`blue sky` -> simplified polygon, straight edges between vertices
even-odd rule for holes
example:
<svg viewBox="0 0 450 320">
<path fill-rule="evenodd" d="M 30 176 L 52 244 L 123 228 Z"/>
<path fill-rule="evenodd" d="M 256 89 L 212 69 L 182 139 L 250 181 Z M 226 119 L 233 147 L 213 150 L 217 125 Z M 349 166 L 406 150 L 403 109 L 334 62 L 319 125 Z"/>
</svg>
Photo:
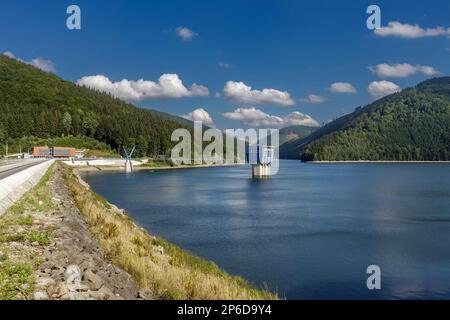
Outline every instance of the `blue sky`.
<svg viewBox="0 0 450 320">
<path fill-rule="evenodd" d="M 185 115 L 202 107 L 218 127 L 279 126 L 301 123 L 324 122 L 350 112 L 357 106 L 366 104 L 387 93 L 410 86 L 436 75 L 448 75 L 450 71 L 450 1 L 444 1 L 284 1 L 242 0 L 230 1 L 79 1 L 16 1 L 2 2 L 0 13 L 0 50 L 30 63 L 50 64 L 57 75 L 75 82 L 84 78 L 84 85 L 99 86 L 139 106 L 178 115 Z M 371 4 L 377 4 L 381 9 L 383 32 L 377 34 L 366 28 L 366 8 Z M 82 29 L 69 31 L 66 27 L 66 9 L 71 3 L 81 7 Z M 198 111 L 190 115 L 195 118 L 206 117 L 205 113 Z M 337 84 L 332 91 L 330 85 L 341 82 L 347 85 Z M 166 74 L 162 84 L 157 79 Z M 128 82 L 115 83 L 124 79 Z M 396 21 L 400 24 L 388 24 Z"/>
</svg>

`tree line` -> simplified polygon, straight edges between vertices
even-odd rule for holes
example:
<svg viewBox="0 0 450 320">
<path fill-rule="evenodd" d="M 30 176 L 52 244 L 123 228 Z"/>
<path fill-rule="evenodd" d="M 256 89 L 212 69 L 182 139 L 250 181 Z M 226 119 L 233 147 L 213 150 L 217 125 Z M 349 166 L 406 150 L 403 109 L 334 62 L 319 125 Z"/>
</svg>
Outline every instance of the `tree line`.
<svg viewBox="0 0 450 320">
<path fill-rule="evenodd" d="M 345 126 L 342 130 L 326 135 L 308 145 L 301 154 L 301 160 L 306 161 L 382 160 L 405 161 L 450 161 L 450 104 L 446 86 L 443 94 L 437 90 L 436 83 L 432 83 L 433 91 L 413 88 L 380 101 L 371 106 Z"/>
<path fill-rule="evenodd" d="M 174 143 L 170 141 L 172 131 L 181 127 L 191 130 L 191 126 L 148 110 L 139 108 L 115 98 L 113 96 L 75 85 L 52 74 L 45 73 L 35 68 L 4 56 L 0 56 L 0 141 L 2 145 L 8 140 L 13 142 L 18 139 L 33 138 L 77 137 L 84 140 L 88 143 L 93 139 L 102 142 L 107 145 L 113 150 L 120 152 L 123 146 L 136 145 L 136 156 L 154 156 L 168 153 Z"/>
</svg>

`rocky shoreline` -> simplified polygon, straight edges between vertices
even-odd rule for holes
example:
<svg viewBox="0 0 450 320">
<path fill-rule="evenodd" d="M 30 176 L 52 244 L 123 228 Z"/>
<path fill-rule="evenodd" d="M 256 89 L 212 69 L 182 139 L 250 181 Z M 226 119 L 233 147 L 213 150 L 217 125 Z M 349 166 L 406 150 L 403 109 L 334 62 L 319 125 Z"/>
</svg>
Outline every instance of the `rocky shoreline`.
<svg viewBox="0 0 450 320">
<path fill-rule="evenodd" d="M 112 264 L 90 231 L 88 226 L 74 202 L 70 193 L 63 180 L 60 168 L 57 165 L 47 187 L 51 195 L 52 209 L 48 212 L 44 212 L 32 210 L 22 213 L 31 218 L 34 223 L 27 225 L 14 226 L 9 233 L 34 234 L 51 234 L 50 241 L 41 243 L 37 241 L 9 241 L 2 244 L 8 255 L 8 259 L 14 261 L 39 260 L 31 278 L 34 282 L 32 296 L 21 298 L 30 298 L 38 300 L 87 300 L 152 299 L 152 294 L 147 290 L 140 290 L 130 274 Z"/>
<path fill-rule="evenodd" d="M 44 249 L 43 256 L 46 260 L 40 267 L 36 283 L 35 298 L 85 299 L 125 299 L 148 298 L 148 294 L 140 293 L 137 285 L 129 274 L 109 262 L 105 254 L 90 232 L 88 226 L 82 217 L 62 179 L 60 171 L 57 169 L 49 186 L 55 197 L 56 207 L 50 218 L 42 222 L 50 224 L 54 230 L 54 243 L 52 247 Z"/>
</svg>

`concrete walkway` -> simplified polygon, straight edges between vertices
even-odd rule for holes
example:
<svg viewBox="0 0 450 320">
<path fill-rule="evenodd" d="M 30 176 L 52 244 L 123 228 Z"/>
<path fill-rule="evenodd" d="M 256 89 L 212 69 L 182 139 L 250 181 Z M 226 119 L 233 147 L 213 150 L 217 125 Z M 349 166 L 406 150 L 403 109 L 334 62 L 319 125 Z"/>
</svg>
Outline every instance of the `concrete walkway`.
<svg viewBox="0 0 450 320">
<path fill-rule="evenodd" d="M 36 165 L 45 161 L 46 160 L 37 159 L 39 160 L 23 160 L 0 166 L 0 180 L 1 180 L 9 176 Z"/>
<path fill-rule="evenodd" d="M 37 184 L 50 166 L 54 163 L 54 160 L 46 160 L 44 161 L 35 161 L 20 163 L 16 163 L 12 165 L 4 166 L 0 167 L 0 215 L 6 212 L 11 205 L 22 197 L 23 194 L 25 193 Z"/>
</svg>

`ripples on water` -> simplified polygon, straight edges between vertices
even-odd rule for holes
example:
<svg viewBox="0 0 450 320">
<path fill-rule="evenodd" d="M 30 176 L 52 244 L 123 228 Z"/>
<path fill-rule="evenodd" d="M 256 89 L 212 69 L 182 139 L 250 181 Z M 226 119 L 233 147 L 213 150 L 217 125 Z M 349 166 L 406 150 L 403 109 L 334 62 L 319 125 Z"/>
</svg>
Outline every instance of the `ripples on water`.
<svg viewBox="0 0 450 320">
<path fill-rule="evenodd" d="M 213 261 L 231 273 L 241 275 L 258 285 L 266 283 L 282 297 L 290 299 L 347 299 L 450 298 L 450 164 L 305 164 L 295 161 L 282 161 L 279 174 L 267 180 L 251 180 L 249 166 L 172 170 L 133 173 L 91 172 L 82 174 L 95 191 L 129 212 L 133 219 L 153 233 L 164 237 L 186 249 Z M 382 291 L 369 291 L 366 287 L 366 267 L 372 264 L 380 265 L 382 273 Z"/>
</svg>

